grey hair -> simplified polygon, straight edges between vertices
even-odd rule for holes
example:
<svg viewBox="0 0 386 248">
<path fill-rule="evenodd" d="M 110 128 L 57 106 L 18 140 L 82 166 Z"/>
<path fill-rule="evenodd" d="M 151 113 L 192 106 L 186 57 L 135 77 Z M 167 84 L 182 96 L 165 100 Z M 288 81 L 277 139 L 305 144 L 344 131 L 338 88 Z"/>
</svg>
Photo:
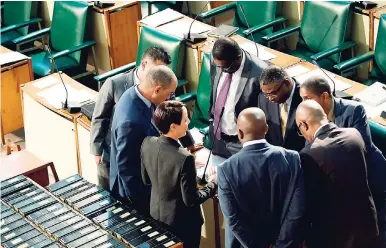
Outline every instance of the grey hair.
<svg viewBox="0 0 386 248">
<path fill-rule="evenodd" d="M 278 66 L 274 65 L 271 65 L 266 68 L 265 68 L 261 74 L 260 79 L 260 84 L 264 85 L 268 85 L 278 83 L 282 83 L 285 79 L 289 79 L 289 76 L 286 71 L 282 68 Z"/>
<path fill-rule="evenodd" d="M 330 84 L 328 82 L 324 77 L 318 76 L 314 76 L 309 78 L 304 82 L 302 83 L 300 87 L 311 91 L 313 93 L 319 96 L 323 94 L 323 92 L 327 92 L 330 96 L 332 95 L 331 90 Z"/>
<path fill-rule="evenodd" d="M 175 75 L 171 69 L 164 65 L 160 65 L 150 68 L 146 76 L 146 83 L 147 81 L 149 87 L 158 86 L 158 85 L 163 87 L 164 88 L 168 88 L 172 83 L 175 78 Z"/>
</svg>

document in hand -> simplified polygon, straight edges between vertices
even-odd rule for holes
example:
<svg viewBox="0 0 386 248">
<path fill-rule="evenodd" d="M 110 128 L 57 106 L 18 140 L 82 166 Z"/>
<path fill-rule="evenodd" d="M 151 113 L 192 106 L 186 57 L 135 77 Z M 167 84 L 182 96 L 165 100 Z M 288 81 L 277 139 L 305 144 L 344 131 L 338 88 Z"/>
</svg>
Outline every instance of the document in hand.
<svg viewBox="0 0 386 248">
<path fill-rule="evenodd" d="M 364 90 L 355 95 L 354 94 L 354 99 L 358 100 L 358 101 L 366 103 L 374 107 L 378 106 L 386 101 L 386 86 L 383 84 L 379 82 L 375 82 L 375 83 L 368 87 Z"/>
<path fill-rule="evenodd" d="M 210 153 L 210 150 L 203 148 L 195 153 L 195 162 L 197 174 L 197 177 L 202 177 L 204 172 L 206 163 L 207 163 L 208 157 Z M 226 160 L 225 158 L 215 155 L 212 154 L 209 160 L 208 166 L 206 171 L 205 174 L 205 178 L 207 178 L 208 179 L 213 171 L 214 167 L 215 168 Z"/>
<path fill-rule="evenodd" d="M 141 20 L 139 21 L 142 23 L 155 28 L 164 24 L 180 19 L 184 17 L 184 15 L 176 11 L 169 8 L 164 10 L 148 16 Z"/>
</svg>

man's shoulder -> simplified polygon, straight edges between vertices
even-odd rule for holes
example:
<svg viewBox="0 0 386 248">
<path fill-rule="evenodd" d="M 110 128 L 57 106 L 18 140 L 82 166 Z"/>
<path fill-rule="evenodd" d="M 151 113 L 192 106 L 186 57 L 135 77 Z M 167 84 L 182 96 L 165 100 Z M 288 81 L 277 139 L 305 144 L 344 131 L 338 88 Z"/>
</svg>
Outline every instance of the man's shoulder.
<svg viewBox="0 0 386 248">
<path fill-rule="evenodd" d="M 244 51 L 246 55 L 246 62 L 250 63 L 252 67 L 252 71 L 253 72 L 258 72 L 260 74 L 262 70 L 264 70 L 269 64 L 265 61 L 261 59 L 256 56 L 245 51 Z M 258 71 L 254 70 L 253 69 L 259 69 Z"/>
</svg>

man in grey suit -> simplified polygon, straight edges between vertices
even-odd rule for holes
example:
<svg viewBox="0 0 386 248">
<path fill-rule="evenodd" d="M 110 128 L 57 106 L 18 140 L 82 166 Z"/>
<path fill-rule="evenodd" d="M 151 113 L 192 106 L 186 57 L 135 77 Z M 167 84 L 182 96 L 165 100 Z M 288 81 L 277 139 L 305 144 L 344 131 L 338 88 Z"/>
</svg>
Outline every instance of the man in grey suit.
<svg viewBox="0 0 386 248">
<path fill-rule="evenodd" d="M 142 56 L 141 65 L 127 72 L 121 73 L 107 79 L 104 83 L 99 92 L 97 97 L 92 119 L 90 136 L 91 152 L 95 157 L 97 165 L 98 181 L 99 185 L 108 190 L 109 186 L 110 148 L 111 140 L 111 124 L 115 106 L 125 91 L 134 85 L 137 85 L 145 79 L 146 75 L 150 69 L 157 65 L 166 65 L 171 64 L 170 57 L 164 49 L 159 47 L 149 47 Z M 194 143 L 190 135 L 180 141 L 186 147 L 190 147 L 190 149 L 194 149 Z"/>
<path fill-rule="evenodd" d="M 377 209 L 378 225 L 382 237 L 384 240 L 385 209 L 386 169 L 386 159 L 382 153 L 374 144 L 372 140 L 367 117 L 364 107 L 357 102 L 333 97 L 329 83 L 322 77 L 315 76 L 308 79 L 300 86 L 300 94 L 303 100 L 313 99 L 321 105 L 329 121 L 336 124 L 339 127 L 349 127 L 357 129 L 364 140 L 367 154 L 366 162 L 368 171 L 368 179 L 371 192 Z"/>
<path fill-rule="evenodd" d="M 237 131 L 236 120 L 240 112 L 245 108 L 257 106 L 257 97 L 259 90 L 259 78 L 262 71 L 267 65 L 267 63 L 246 51 L 242 50 L 234 40 L 230 38 L 218 38 L 214 44 L 212 52 L 210 75 L 212 83 L 209 113 L 210 120 L 209 133 L 211 140 L 214 138 L 213 153 L 223 157 L 228 158 L 239 151 L 242 147 L 237 137 Z"/>
<path fill-rule="evenodd" d="M 299 105 L 296 112 L 296 122 L 301 133 L 309 143 L 301 150 L 300 155 L 305 178 L 306 208 L 308 228 L 307 247 L 312 248 L 377 248 L 379 244 L 377 239 L 378 231 L 376 211 L 371 193 L 368 185 L 365 144 L 361 134 L 354 128 L 340 128 L 328 121 L 327 116 L 322 108 L 316 101 L 306 100 Z"/>
<path fill-rule="evenodd" d="M 264 112 L 258 108 L 248 108 L 241 112 L 237 120 L 238 136 L 243 146 L 240 152 L 234 155 L 218 167 L 218 195 L 221 207 L 226 223 L 226 248 L 267 248 L 271 245 L 276 248 L 297 248 L 302 240 L 301 225 L 304 213 L 304 197 L 303 176 L 298 152 L 271 145 L 264 139 L 268 129 Z"/>
</svg>

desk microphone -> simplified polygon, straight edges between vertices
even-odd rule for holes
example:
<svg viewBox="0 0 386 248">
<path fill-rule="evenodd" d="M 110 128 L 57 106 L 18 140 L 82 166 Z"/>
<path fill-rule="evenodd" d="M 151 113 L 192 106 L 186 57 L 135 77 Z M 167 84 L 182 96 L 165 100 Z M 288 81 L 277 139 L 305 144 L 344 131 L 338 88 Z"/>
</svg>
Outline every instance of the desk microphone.
<svg viewBox="0 0 386 248">
<path fill-rule="evenodd" d="M 345 99 L 352 99 L 353 97 L 353 96 L 346 93 L 342 91 L 336 91 L 336 84 L 334 80 L 321 68 L 315 60 L 312 60 L 312 63 L 318 67 L 332 82 L 334 87 L 332 93 L 334 97 Z"/>
<path fill-rule="evenodd" d="M 205 35 L 200 34 L 196 33 L 191 33 L 192 26 L 194 22 L 195 22 L 198 17 L 204 10 L 209 3 L 211 1 L 207 1 L 207 2 L 203 8 L 201 10 L 196 16 L 193 21 L 192 21 L 187 34 L 185 32 L 183 35 L 185 40 L 186 40 L 194 44 L 205 40 L 207 39 L 207 36 Z"/>
<path fill-rule="evenodd" d="M 218 123 L 214 133 L 212 137 L 211 142 L 212 149 L 211 149 L 205 166 L 203 174 L 201 178 L 197 177 L 197 183 L 200 185 L 205 185 L 209 182 L 206 181 L 205 175 L 212 153 L 214 145 L 214 139 L 221 123 L 222 115 L 223 117 L 225 107 L 224 106 L 221 110 L 220 116 L 219 119 L 219 123 Z"/>
<path fill-rule="evenodd" d="M 66 97 L 64 102 L 62 102 L 62 109 L 64 109 L 68 111 L 71 114 L 77 113 L 81 111 L 81 107 L 79 103 L 74 102 L 70 102 L 70 104 L 68 104 L 68 91 L 63 79 L 61 75 L 62 73 L 63 72 L 59 71 L 52 54 L 51 51 L 49 44 L 48 43 L 46 47 L 50 57 L 50 61 L 53 63 L 54 67 L 58 73 L 62 83 L 66 92 Z M 55 70 L 54 71 L 55 73 Z"/>
<path fill-rule="evenodd" d="M 248 29 L 250 29 L 250 26 L 246 17 L 243 7 L 241 3 L 239 3 L 240 8 L 246 22 Z M 256 43 L 252 33 L 250 33 L 250 35 L 254 43 L 256 48 L 256 53 L 257 51 L 256 55 L 258 58 L 258 53 L 259 53 L 257 44 Z"/>
</svg>

